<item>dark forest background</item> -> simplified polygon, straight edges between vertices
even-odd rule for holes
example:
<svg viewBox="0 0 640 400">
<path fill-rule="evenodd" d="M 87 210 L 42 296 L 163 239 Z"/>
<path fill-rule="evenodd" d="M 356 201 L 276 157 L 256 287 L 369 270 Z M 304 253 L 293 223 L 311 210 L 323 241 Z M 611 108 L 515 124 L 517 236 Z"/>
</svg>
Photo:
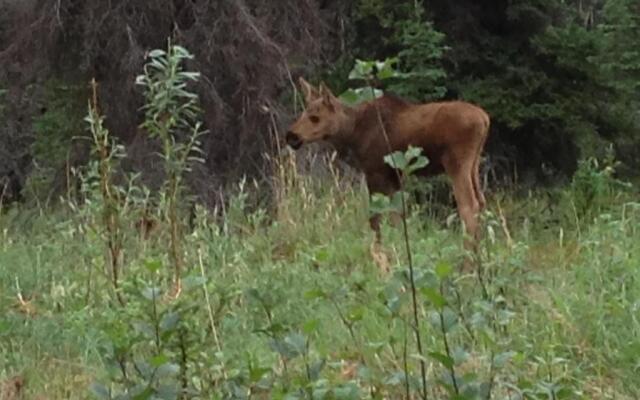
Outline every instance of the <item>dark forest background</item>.
<svg viewBox="0 0 640 400">
<path fill-rule="evenodd" d="M 325 80 L 337 93 L 350 87 L 347 76 L 356 59 L 399 58 L 399 68 L 411 77 L 386 88 L 417 101 L 461 98 L 481 105 L 492 115 L 493 123 L 484 170 L 492 185 L 540 186 L 562 183 L 572 176 L 583 157 L 614 157 L 621 162 L 618 173 L 637 176 L 640 165 L 640 4 L 637 0 L 495 0 L 491 1 L 451 0 L 276 0 L 158 0 L 140 1 L 110 0 L 0 0 L 0 176 L 6 200 L 50 202 L 71 185 L 69 170 L 88 161 L 88 142 L 77 138 L 88 135 L 85 122 L 90 79 L 98 80 L 101 107 L 111 132 L 128 148 L 125 169 L 142 172 L 147 185 L 162 182 L 155 143 L 138 128 L 143 118 L 141 89 L 134 84 L 150 49 L 166 48 L 167 38 L 196 54 L 188 68 L 203 73 L 197 87 L 208 132 L 203 145 L 207 161 L 190 175 L 190 186 L 203 202 L 213 204 L 220 189 L 244 176 L 269 179 L 268 156 L 276 152 L 279 133 L 294 116 L 293 83 L 300 74 L 315 82 Z"/>
</svg>

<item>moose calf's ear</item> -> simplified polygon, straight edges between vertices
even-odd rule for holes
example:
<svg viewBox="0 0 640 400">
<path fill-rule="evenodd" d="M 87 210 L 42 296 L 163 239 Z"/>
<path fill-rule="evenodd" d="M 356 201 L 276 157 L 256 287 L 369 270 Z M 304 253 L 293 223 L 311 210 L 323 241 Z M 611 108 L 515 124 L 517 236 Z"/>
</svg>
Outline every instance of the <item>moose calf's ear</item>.
<svg viewBox="0 0 640 400">
<path fill-rule="evenodd" d="M 324 104 L 329 107 L 333 108 L 333 101 L 335 98 L 333 94 L 329 88 L 322 82 L 320 85 L 319 89 L 320 95 L 322 98 Z"/>
<path fill-rule="evenodd" d="M 319 95 L 318 90 L 309 83 L 302 77 L 300 77 L 299 80 L 299 84 L 301 88 L 301 90 L 305 98 L 305 101 L 308 103 L 314 100 L 319 97 Z"/>
</svg>

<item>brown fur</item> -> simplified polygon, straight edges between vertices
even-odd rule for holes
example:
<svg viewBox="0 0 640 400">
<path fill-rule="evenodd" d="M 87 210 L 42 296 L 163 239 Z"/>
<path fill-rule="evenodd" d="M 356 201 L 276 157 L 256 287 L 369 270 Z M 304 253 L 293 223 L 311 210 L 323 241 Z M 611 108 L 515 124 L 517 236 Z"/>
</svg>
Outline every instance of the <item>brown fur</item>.
<svg viewBox="0 0 640 400">
<path fill-rule="evenodd" d="M 341 155 L 349 158 L 352 164 L 364 172 L 370 193 L 391 194 L 399 189 L 398 175 L 383 160 L 385 155 L 397 150 L 404 151 L 410 146 L 420 147 L 429 160 L 429 165 L 417 173 L 423 176 L 430 176 L 444 172 L 450 177 L 459 214 L 470 237 L 476 240 L 478 233 L 478 214 L 485 205 L 485 199 L 480 185 L 479 170 L 481 155 L 489 130 L 490 118 L 484 110 L 472 104 L 460 101 L 413 104 L 399 98 L 387 95 L 352 108 L 341 103 L 322 83 L 318 90 L 301 78 L 300 83 L 306 99 L 307 108 L 289 130 L 286 137 L 288 143 L 296 149 L 305 142 L 325 140 L 333 144 Z M 371 218 L 371 225 L 379 237 L 379 216 Z"/>
</svg>

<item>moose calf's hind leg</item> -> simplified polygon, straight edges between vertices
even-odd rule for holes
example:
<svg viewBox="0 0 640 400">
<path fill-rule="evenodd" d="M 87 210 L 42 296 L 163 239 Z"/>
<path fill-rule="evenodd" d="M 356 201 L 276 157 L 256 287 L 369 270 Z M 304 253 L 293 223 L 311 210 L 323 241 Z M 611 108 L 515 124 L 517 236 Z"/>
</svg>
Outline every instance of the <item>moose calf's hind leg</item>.
<svg viewBox="0 0 640 400">
<path fill-rule="evenodd" d="M 453 189 L 459 215 L 465 227 L 465 230 L 468 236 L 465 240 L 465 248 L 468 250 L 475 250 L 475 246 L 477 238 L 478 228 L 477 216 L 479 211 L 479 203 L 476 197 L 474 186 L 470 171 L 472 164 L 467 168 L 461 168 L 453 178 Z"/>
<path fill-rule="evenodd" d="M 482 190 L 482 187 L 479 174 L 479 166 L 481 157 L 479 153 L 474 162 L 474 166 L 472 172 L 472 178 L 474 190 L 475 195 L 478 202 L 479 209 L 482 210 L 486 207 L 486 200 Z"/>
<path fill-rule="evenodd" d="M 377 243 L 381 243 L 381 226 L 380 228 L 381 222 L 381 214 L 377 213 L 374 213 L 369 219 L 370 226 L 373 231 L 374 231 L 375 235 L 375 239 Z"/>
</svg>

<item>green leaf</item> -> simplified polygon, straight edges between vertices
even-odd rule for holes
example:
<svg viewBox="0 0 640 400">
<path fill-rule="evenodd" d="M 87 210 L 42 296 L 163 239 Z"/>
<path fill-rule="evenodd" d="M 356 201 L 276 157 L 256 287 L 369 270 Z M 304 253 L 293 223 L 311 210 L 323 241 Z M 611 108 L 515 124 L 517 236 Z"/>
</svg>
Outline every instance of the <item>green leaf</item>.
<svg viewBox="0 0 640 400">
<path fill-rule="evenodd" d="M 130 398 L 133 400 L 148 400 L 152 398 L 153 394 L 153 389 L 147 385 L 140 385 L 131 390 L 132 394 L 134 395 Z"/>
<path fill-rule="evenodd" d="M 156 259 L 146 259 L 144 263 L 145 268 L 149 271 L 153 273 L 155 273 L 159 271 L 162 267 L 162 263 L 160 260 Z"/>
<path fill-rule="evenodd" d="M 348 89 L 339 95 L 338 98 L 344 103 L 348 105 L 355 105 L 361 102 L 361 100 L 356 91 L 352 89 Z"/>
<path fill-rule="evenodd" d="M 318 328 L 321 322 L 317 319 L 313 319 L 304 323 L 302 329 L 304 334 L 309 335 L 318 331 Z"/>
<path fill-rule="evenodd" d="M 317 288 L 318 289 L 313 289 L 305 292 L 303 296 L 305 300 L 312 300 L 321 298 L 325 298 L 326 296 L 325 294 L 321 289 Z"/>
<path fill-rule="evenodd" d="M 490 399 L 491 397 L 491 391 L 493 387 L 493 383 L 491 382 L 482 382 L 478 387 L 478 396 L 481 398 L 486 399 Z M 504 385 L 508 388 L 509 386 Z"/>
<path fill-rule="evenodd" d="M 392 78 L 398 76 L 398 72 L 396 71 L 395 66 L 398 62 L 398 57 L 388 58 L 383 61 L 373 60 L 369 61 L 359 60 L 357 59 L 353 68 L 348 77 L 351 80 L 369 80 L 375 77 L 382 80 Z"/>
<path fill-rule="evenodd" d="M 6 321 L 4 321 L 0 320 L 0 336 L 1 336 L 10 331 L 10 324 Z"/>
<path fill-rule="evenodd" d="M 298 390 L 296 390 L 286 394 L 284 397 L 280 397 L 279 399 L 286 400 L 303 400 L 304 398 Z M 244 399 L 246 398 L 243 394 L 242 397 L 238 396 L 235 398 Z"/>
<path fill-rule="evenodd" d="M 351 80 L 358 79 L 370 80 L 373 76 L 373 69 L 376 61 L 365 61 L 356 59 L 354 67 L 347 77 Z"/>
<path fill-rule="evenodd" d="M 156 333 L 154 327 L 149 323 L 145 321 L 134 321 L 132 325 L 133 325 L 134 329 L 144 335 L 147 339 L 151 339 L 155 338 Z"/>
<path fill-rule="evenodd" d="M 455 347 L 457 348 L 454 348 L 452 353 L 452 357 L 455 363 L 455 365 L 460 365 L 468 360 L 470 356 L 469 352 L 467 352 L 464 348 L 460 347 Z"/>
<path fill-rule="evenodd" d="M 333 389 L 333 394 L 336 400 L 357 400 L 361 398 L 359 389 L 357 385 L 353 383 L 346 384 L 347 385 Z"/>
<path fill-rule="evenodd" d="M 496 317 L 498 324 L 502 325 L 503 326 L 508 325 L 516 314 L 514 312 L 507 310 L 503 309 L 498 311 Z"/>
<path fill-rule="evenodd" d="M 393 386 L 397 386 L 401 385 L 405 383 L 405 374 L 403 371 L 399 371 L 394 373 L 385 379 L 384 382 L 385 385 Z"/>
<path fill-rule="evenodd" d="M 246 290 L 245 293 L 248 298 L 259 302 L 262 303 L 263 301 L 262 297 L 260 293 L 257 289 L 253 288 L 250 288 Z"/>
<path fill-rule="evenodd" d="M 293 353 L 292 353 L 288 347 L 286 345 L 283 340 L 275 339 L 269 342 L 270 346 L 276 353 L 285 358 L 293 358 L 297 355 Z"/>
<path fill-rule="evenodd" d="M 180 315 L 174 312 L 170 312 L 165 314 L 162 318 L 160 322 L 160 330 L 163 332 L 174 330 L 177 325 L 180 319 Z"/>
<path fill-rule="evenodd" d="M 325 248 L 323 248 L 318 250 L 314 256 L 314 260 L 317 262 L 321 263 L 326 262 L 329 258 L 329 251 Z"/>
<path fill-rule="evenodd" d="M 399 151 L 396 151 L 392 153 L 385 156 L 384 159 L 385 163 L 395 169 L 398 169 L 402 171 L 407 167 L 408 163 L 407 159 L 403 153 Z"/>
<path fill-rule="evenodd" d="M 284 340 L 287 345 L 298 355 L 304 354 L 306 351 L 307 342 L 305 337 L 299 333 L 295 332 L 286 336 Z"/>
<path fill-rule="evenodd" d="M 155 370 L 149 363 L 143 360 L 136 360 L 138 361 L 134 361 L 136 369 L 143 378 L 149 380 L 151 379 Z"/>
<path fill-rule="evenodd" d="M 165 363 L 157 368 L 156 372 L 156 376 L 159 378 L 166 378 L 178 375 L 180 371 L 180 369 L 179 365 L 172 363 Z"/>
<path fill-rule="evenodd" d="M 328 395 L 330 390 L 329 388 L 325 387 L 315 387 L 317 388 L 313 388 L 312 399 L 315 400 L 322 400 L 329 399 Z"/>
<path fill-rule="evenodd" d="M 558 399 L 566 399 L 575 398 L 576 393 L 574 391 L 567 387 L 562 386 L 554 389 L 555 391 L 555 398 Z"/>
<path fill-rule="evenodd" d="M 196 288 L 199 288 L 206 284 L 207 281 L 205 277 L 199 276 L 188 276 L 182 280 L 183 286 L 183 290 L 186 291 Z"/>
<path fill-rule="evenodd" d="M 429 161 L 427 157 L 421 156 L 411 162 L 407 169 L 407 174 L 413 174 L 414 172 L 419 170 L 425 167 L 429 164 Z"/>
<path fill-rule="evenodd" d="M 397 70 L 396 72 L 395 66 L 398 62 L 398 57 L 388 58 L 381 62 L 379 61 L 375 63 L 377 70 L 376 77 L 382 80 L 391 78 L 399 76 Z"/>
<path fill-rule="evenodd" d="M 389 211 L 400 213 L 404 212 L 403 211 L 403 198 L 404 196 L 404 201 L 406 205 L 407 199 L 407 193 L 403 191 L 396 191 L 392 196 L 390 202 L 390 207 Z"/>
<path fill-rule="evenodd" d="M 349 89 L 344 92 L 338 96 L 340 100 L 346 104 L 351 106 L 359 104 L 365 102 L 370 101 L 383 95 L 383 93 L 381 90 L 373 88 L 369 86 L 359 88 L 355 89 Z"/>
<path fill-rule="evenodd" d="M 157 389 L 155 396 L 163 400 L 177 400 L 180 393 L 180 390 L 176 386 L 172 385 L 160 384 Z"/>
<path fill-rule="evenodd" d="M 418 353 L 413 353 L 409 355 L 410 358 L 425 362 L 428 362 L 428 359 L 424 356 Z"/>
<path fill-rule="evenodd" d="M 421 156 L 423 151 L 422 148 L 413 146 L 409 146 L 407 150 L 405 152 L 405 156 L 407 160 L 412 161 L 416 159 L 420 156 Z"/>
<path fill-rule="evenodd" d="M 463 393 L 461 394 L 455 395 L 450 398 L 452 400 L 473 400 L 477 398 L 478 397 L 471 394 Z"/>
<path fill-rule="evenodd" d="M 249 377 L 251 382 L 255 383 L 261 380 L 267 373 L 271 371 L 271 369 L 269 368 L 257 367 L 250 367 L 249 370 Z"/>
<path fill-rule="evenodd" d="M 452 311 L 449 307 L 445 307 L 441 312 L 443 317 L 444 323 L 444 332 L 449 333 L 452 328 L 457 325 L 458 321 L 458 314 Z"/>
<path fill-rule="evenodd" d="M 373 193 L 370 200 L 369 205 L 370 213 L 377 214 L 383 214 L 390 211 L 395 211 L 395 208 L 391 206 L 391 202 L 388 196 L 378 193 Z"/>
<path fill-rule="evenodd" d="M 91 384 L 89 389 L 92 394 L 99 399 L 103 399 L 107 400 L 111 399 L 111 393 L 109 389 L 105 386 L 97 382 L 95 382 Z"/>
<path fill-rule="evenodd" d="M 348 312 L 345 318 L 351 322 L 354 322 L 361 321 L 363 318 L 366 311 L 365 307 L 360 306 L 356 306 L 351 308 Z"/>
<path fill-rule="evenodd" d="M 436 290 L 430 287 L 424 287 L 419 290 L 438 310 L 442 310 L 447 304 L 447 300 Z"/>
<path fill-rule="evenodd" d="M 513 351 L 508 351 L 506 352 L 500 353 L 494 356 L 493 363 L 494 361 L 494 366 L 497 368 L 501 368 L 505 366 L 517 353 Z"/>
<path fill-rule="evenodd" d="M 154 287 L 147 287 L 142 290 L 142 294 L 147 300 L 151 300 L 152 301 L 157 300 L 160 296 L 161 292 L 160 288 Z"/>
<path fill-rule="evenodd" d="M 310 377 L 312 381 L 315 381 L 319 379 L 321 371 L 323 370 L 326 364 L 325 360 L 324 359 L 316 361 L 312 364 L 311 365 L 309 369 Z"/>
<path fill-rule="evenodd" d="M 439 362 L 444 366 L 449 369 L 453 367 L 455 363 L 453 359 L 445 354 L 434 352 L 429 352 L 428 355 Z"/>
<path fill-rule="evenodd" d="M 166 56 L 166 52 L 163 50 L 159 49 L 155 49 L 148 53 L 149 57 L 154 58 L 156 58 Z"/>
<path fill-rule="evenodd" d="M 453 271 L 453 268 L 450 263 L 449 263 L 445 261 L 442 261 L 437 264 L 435 268 L 435 272 L 439 279 L 443 280 L 449 277 Z"/>
<path fill-rule="evenodd" d="M 150 360 L 150 364 L 153 368 L 157 368 L 166 363 L 170 360 L 169 359 L 166 355 L 162 354 L 160 354 L 155 356 Z"/>
<path fill-rule="evenodd" d="M 181 75 L 191 80 L 196 81 L 200 78 L 201 74 L 198 72 L 182 72 Z M 198 95 L 193 94 L 196 96 Z"/>
<path fill-rule="evenodd" d="M 281 340 L 277 339 L 276 340 L 272 340 L 270 344 L 273 350 L 280 354 L 284 358 L 292 359 L 301 355 L 306 352 L 306 338 L 302 335 L 298 333 L 291 333 Z"/>
</svg>

